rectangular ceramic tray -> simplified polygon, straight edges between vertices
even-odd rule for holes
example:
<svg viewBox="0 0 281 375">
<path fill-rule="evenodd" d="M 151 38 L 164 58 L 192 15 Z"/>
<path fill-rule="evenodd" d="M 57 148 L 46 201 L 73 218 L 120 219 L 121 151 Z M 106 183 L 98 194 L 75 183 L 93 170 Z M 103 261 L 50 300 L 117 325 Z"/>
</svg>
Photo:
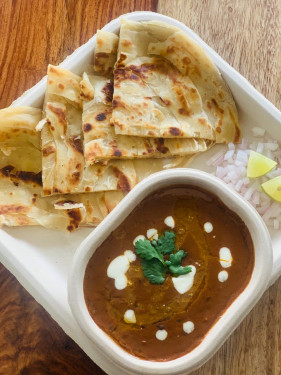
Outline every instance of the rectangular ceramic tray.
<svg viewBox="0 0 281 375">
<path fill-rule="evenodd" d="M 113 375 L 124 375 L 123 370 L 110 371 L 112 364 L 103 354 L 93 347 L 92 343 L 83 333 L 72 316 L 67 299 L 67 280 L 68 272 L 75 250 L 84 238 L 91 232 L 92 228 L 82 228 L 69 235 L 39 227 L 25 227 L 23 228 L 8 228 L 0 229 L 0 261 L 7 267 L 34 298 L 46 309 L 62 328 L 89 356 L 96 363 L 106 372 Z M 251 137 L 251 127 L 258 126 L 266 129 L 272 137 L 281 141 L 281 112 L 255 89 L 249 82 L 230 66 L 193 32 L 183 24 L 171 18 L 153 12 L 134 12 L 121 17 L 136 21 L 155 20 L 166 22 L 181 29 L 196 40 L 208 53 L 220 70 L 231 90 L 238 106 L 240 121 L 244 136 Z M 87 43 L 80 47 L 60 65 L 78 74 L 83 73 L 83 68 L 93 61 L 93 54 L 97 36 L 93 36 Z M 46 84 L 46 76 L 41 81 L 15 101 L 12 105 L 28 105 L 38 107 L 42 105 Z M 271 284 L 281 275 L 281 231 L 272 231 L 271 235 L 274 252 L 274 263 Z M 191 167 L 211 172 L 211 168 L 206 166 L 206 161 L 223 146 L 215 146 L 212 150 L 199 156 L 192 162 Z M 120 26 L 120 17 L 106 25 L 103 30 L 117 32 Z"/>
</svg>

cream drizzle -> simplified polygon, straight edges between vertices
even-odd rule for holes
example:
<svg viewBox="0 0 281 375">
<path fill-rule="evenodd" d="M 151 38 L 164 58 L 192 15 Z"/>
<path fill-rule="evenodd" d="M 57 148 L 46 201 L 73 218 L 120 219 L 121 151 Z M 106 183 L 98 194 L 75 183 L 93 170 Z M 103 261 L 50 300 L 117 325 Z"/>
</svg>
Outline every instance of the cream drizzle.
<svg viewBox="0 0 281 375">
<path fill-rule="evenodd" d="M 190 321 L 186 321 L 188 322 L 183 323 L 183 329 L 185 333 L 189 334 L 194 331 L 194 323 Z"/>
<path fill-rule="evenodd" d="M 191 266 L 192 270 L 190 273 L 176 277 L 172 277 L 172 281 L 175 288 L 180 294 L 184 294 L 185 293 L 192 288 L 194 281 L 194 277 L 196 273 L 196 267 L 192 265 Z"/>
<path fill-rule="evenodd" d="M 132 262 L 136 260 L 136 255 L 130 250 L 126 250 L 123 255 L 119 256 L 118 256 L 112 260 L 107 269 L 107 276 L 114 279 L 115 281 L 115 285 L 116 289 L 121 290 L 127 287 L 127 279 L 126 275 L 125 275 L 129 268 L 130 264 L 130 262 Z"/>
<path fill-rule="evenodd" d="M 131 324 L 136 323 L 136 318 L 134 310 L 128 309 L 130 310 L 126 310 L 126 312 L 124 314 L 124 321 L 127 323 Z"/>
<path fill-rule="evenodd" d="M 233 259 L 231 253 L 230 249 L 226 247 L 222 247 L 219 252 L 220 263 L 223 268 L 227 268 L 231 266 L 232 264 Z"/>
<path fill-rule="evenodd" d="M 212 223 L 208 222 L 207 221 L 204 225 L 204 229 L 206 233 L 211 233 L 213 231 L 213 227 Z"/>
<path fill-rule="evenodd" d="M 149 229 L 147 231 L 147 237 L 150 241 L 155 240 L 157 241 L 158 239 L 158 233 L 157 229 L 153 228 Z"/>
<path fill-rule="evenodd" d="M 173 217 L 171 216 L 169 216 L 165 218 L 164 222 L 166 225 L 167 226 L 173 229 L 175 226 L 175 221 Z"/>
<path fill-rule="evenodd" d="M 166 330 L 162 329 L 161 330 L 157 330 L 156 334 L 156 338 L 161 341 L 163 341 L 167 338 L 168 334 Z"/>
<path fill-rule="evenodd" d="M 221 270 L 218 274 L 218 280 L 221 282 L 225 282 L 228 278 L 228 272 L 224 270 L 222 272 Z"/>
</svg>

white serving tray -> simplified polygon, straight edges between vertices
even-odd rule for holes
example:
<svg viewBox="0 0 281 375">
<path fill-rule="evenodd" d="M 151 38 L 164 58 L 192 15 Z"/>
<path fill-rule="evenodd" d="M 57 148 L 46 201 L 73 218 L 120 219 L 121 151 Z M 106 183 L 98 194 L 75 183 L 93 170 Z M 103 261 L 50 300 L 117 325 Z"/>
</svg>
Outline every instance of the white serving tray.
<svg viewBox="0 0 281 375">
<path fill-rule="evenodd" d="M 8 228 L 0 229 L 0 261 L 7 267 L 34 298 L 50 313 L 53 318 L 72 339 L 88 354 L 90 358 L 106 372 L 113 375 L 125 375 L 121 369 L 112 372 L 112 363 L 103 353 L 94 348 L 92 343 L 80 329 L 73 317 L 67 299 L 67 280 L 68 272 L 75 250 L 84 238 L 91 232 L 91 228 L 82 228 L 70 235 L 38 227 L 27 227 L 23 228 Z M 121 17 L 136 21 L 147 20 L 153 20 L 164 21 L 181 29 L 196 40 L 206 50 L 220 70 L 224 78 L 228 84 L 233 94 L 238 107 L 241 126 L 246 137 L 250 137 L 252 127 L 257 126 L 265 128 L 270 133 L 272 137 L 281 141 L 281 112 L 252 86 L 249 82 L 230 66 L 212 49 L 205 43 L 192 31 L 183 24 L 171 18 L 152 12 L 133 12 Z M 83 68 L 93 61 L 93 53 L 97 36 L 93 36 L 87 43 L 80 47 L 71 55 L 65 59 L 61 66 L 78 74 L 83 73 Z M 42 105 L 46 84 L 46 76 L 41 81 L 15 101 L 12 105 L 28 105 L 38 107 Z M 271 232 L 274 252 L 274 263 L 271 284 L 281 275 L 281 231 Z M 211 168 L 206 166 L 206 162 L 221 146 L 216 146 L 208 152 L 197 157 L 191 165 L 192 167 L 211 172 Z M 120 17 L 106 25 L 103 30 L 117 32 L 120 25 Z"/>
</svg>

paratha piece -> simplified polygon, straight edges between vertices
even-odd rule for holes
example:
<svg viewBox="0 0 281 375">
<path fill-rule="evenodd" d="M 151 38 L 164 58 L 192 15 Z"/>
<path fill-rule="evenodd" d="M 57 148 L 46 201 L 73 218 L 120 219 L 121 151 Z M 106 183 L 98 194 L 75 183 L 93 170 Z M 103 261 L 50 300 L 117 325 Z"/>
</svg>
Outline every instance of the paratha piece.
<svg viewBox="0 0 281 375">
<path fill-rule="evenodd" d="M 79 183 L 78 176 L 82 173 L 84 162 L 82 151 L 81 130 L 81 116 L 82 114 L 80 94 L 80 85 L 81 77 L 59 67 L 49 65 L 48 69 L 47 88 L 45 97 L 44 110 L 46 118 L 46 123 L 41 132 L 42 146 L 42 169 L 43 189 L 44 195 L 49 195 L 60 192 L 64 193 L 67 187 L 71 182 L 73 186 L 69 186 L 68 190 L 75 189 Z"/>
<path fill-rule="evenodd" d="M 148 55 L 159 55 L 170 61 L 184 75 L 188 75 L 197 88 L 201 96 L 204 110 L 211 122 L 215 131 L 217 143 L 241 142 L 241 131 L 239 123 L 237 109 L 231 92 L 215 64 L 202 47 L 198 44 L 189 36 L 180 30 L 178 30 L 170 35 L 164 40 L 160 40 L 156 42 L 151 42 L 148 46 Z M 152 31 L 155 27 L 159 26 L 159 22 L 149 22 L 148 28 Z M 170 29 L 174 31 L 174 26 Z"/>
<path fill-rule="evenodd" d="M 204 109 L 214 128 L 216 135 L 216 142 L 220 143 L 239 142 L 241 138 L 241 131 L 238 119 L 238 114 L 234 100 L 228 87 L 214 63 L 201 46 L 185 33 L 179 30 L 168 37 L 165 41 L 150 43 L 148 47 L 148 54 L 159 55 L 164 57 L 177 67 L 182 74 L 189 76 L 197 88 L 201 96 Z"/>
<path fill-rule="evenodd" d="M 179 29 L 165 23 L 155 21 L 153 22 L 138 22 L 122 19 L 121 24 L 118 49 L 117 56 L 117 67 L 123 66 L 123 67 L 127 65 L 138 57 L 142 57 L 147 56 L 147 49 L 149 44 L 155 42 L 164 41 L 171 35 Z"/>
<path fill-rule="evenodd" d="M 147 177 L 154 173 L 159 172 L 163 170 L 175 168 L 186 168 L 193 159 L 194 155 L 188 155 L 182 157 L 176 156 L 178 157 L 164 158 L 142 159 L 134 159 L 133 161 L 136 172 L 137 178 L 137 183 L 138 183 Z"/>
<path fill-rule="evenodd" d="M 187 155 L 196 153 L 206 151 L 210 142 L 203 139 L 187 138 L 179 138 L 171 139 L 130 136 L 115 134 L 114 128 L 110 123 L 112 112 L 112 90 L 113 92 L 112 82 L 105 77 L 95 76 L 89 76 L 84 72 L 81 87 L 81 95 L 84 99 L 82 116 L 83 122 L 84 150 L 86 165 L 93 164 L 99 161 L 107 161 L 111 159 L 123 159 L 161 157 L 167 157 L 175 155 Z M 86 101 L 88 96 L 91 100 Z M 88 94 L 93 92 L 93 96 Z"/>
<path fill-rule="evenodd" d="M 150 42 L 157 40 L 152 34 L 141 28 L 143 24 L 123 20 L 121 24 L 119 48 L 118 53 L 119 58 L 117 62 L 114 77 L 114 89 L 112 122 L 115 126 L 115 133 L 121 134 L 151 137 L 157 137 L 172 138 L 176 137 L 185 138 L 198 138 L 214 140 L 214 131 L 202 107 L 201 98 L 196 88 L 188 76 L 183 76 L 178 69 L 161 57 L 147 57 L 147 47 Z"/>
<path fill-rule="evenodd" d="M 109 32 L 98 30 L 97 33 L 97 40 L 95 49 L 94 62 L 94 71 L 104 76 L 112 75 L 115 62 L 116 62 L 118 45 L 119 38 L 116 34 Z"/>
<path fill-rule="evenodd" d="M 30 171 L 18 170 L 18 168 L 9 164 L 4 167 L 0 168 L 0 226 L 4 225 L 11 226 L 40 225 L 45 227 L 72 232 L 78 227 L 86 225 L 95 226 L 99 224 L 103 219 L 120 201 L 125 194 L 121 191 L 109 191 L 94 193 L 72 194 L 62 195 L 62 194 L 45 197 L 42 197 L 42 180 L 40 171 Z M 27 144 L 30 139 L 38 148 L 40 140 L 36 131 L 36 124 L 41 118 L 41 111 L 26 107 L 16 107 L 7 109 L 7 111 L 0 111 L 0 115 L 4 113 L 4 118 L 9 117 L 7 113 L 11 114 L 16 113 L 15 122 L 10 115 L 10 122 L 6 123 L 5 128 L 6 134 L 13 134 L 13 130 L 17 130 L 15 134 L 19 133 L 22 126 L 23 130 L 28 130 L 28 134 L 25 139 Z M 137 182 L 144 178 L 149 174 L 162 169 L 165 163 L 157 164 L 145 160 L 146 163 L 136 164 L 132 163 L 135 172 L 138 167 L 138 178 Z M 24 159 L 26 155 L 24 147 L 17 147 L 12 151 L 15 155 L 15 159 Z M 127 180 L 120 170 L 113 171 L 119 177 L 119 181 L 126 189 Z M 32 162 L 36 165 L 40 164 L 41 158 L 41 153 L 34 154 Z M 15 142 L 12 138 L 3 137 L 3 141 Z M 28 119 L 30 120 L 25 125 L 23 119 Z M 0 162 L 3 162 L 2 158 L 0 156 Z M 17 124 L 17 121 L 20 117 L 21 119 Z M 16 147 L 18 143 L 13 143 Z"/>
<path fill-rule="evenodd" d="M 59 100 L 57 101 L 63 102 L 63 98 L 70 102 L 71 106 L 77 105 L 78 108 L 81 107 L 80 90 L 80 85 L 81 77 L 63 68 L 57 66 L 49 65 L 47 73 L 47 86 L 45 99 L 47 102 Z"/>
<path fill-rule="evenodd" d="M 88 225 L 95 226 L 117 205 L 124 195 L 121 191 L 113 191 L 94 193 L 59 195 L 48 197 L 42 197 L 42 179 L 41 175 L 42 157 L 40 146 L 40 134 L 35 130 L 42 117 L 42 110 L 29 107 L 11 107 L 0 111 L 0 225 L 18 226 L 29 225 L 40 225 L 50 228 L 72 231 L 81 225 Z"/>
<path fill-rule="evenodd" d="M 108 78 L 103 76 L 93 75 L 88 75 L 87 73 L 83 73 L 82 79 L 80 83 L 81 88 L 80 95 L 83 101 L 90 101 L 94 99 L 94 103 L 102 103 L 106 105 L 111 105 L 113 93 L 113 89 L 112 80 Z M 85 104 L 83 103 L 83 109 Z"/>
<path fill-rule="evenodd" d="M 212 126 L 209 122 L 208 118 L 202 108 L 202 104 L 200 96 L 196 88 L 188 77 L 185 77 L 171 64 L 161 58 L 149 57 L 142 57 L 134 60 L 123 68 L 122 67 L 115 70 L 114 79 L 114 90 L 112 120 L 111 120 L 115 127 L 116 134 L 122 134 L 151 137 L 155 137 L 172 138 L 176 137 L 185 138 L 198 138 L 214 140 L 214 132 Z"/>
<path fill-rule="evenodd" d="M 18 171 L 24 171 L 38 173 L 41 169 L 41 156 L 40 135 L 35 131 L 35 127 L 42 117 L 42 111 L 36 108 L 21 106 L 16 107 L 16 106 L 0 110 L 0 168 L 8 166 Z"/>
<path fill-rule="evenodd" d="M 7 171 L 0 170 L 0 225 L 15 226 L 38 225 L 48 228 L 71 232 L 81 226 L 97 226 L 104 218 L 120 201 L 123 197 L 123 192 L 108 192 L 63 195 L 48 197 L 42 197 L 42 188 L 39 181 L 23 179 L 12 171 L 7 174 Z"/>
<path fill-rule="evenodd" d="M 103 166 L 102 165 L 86 166 L 84 156 L 83 147 L 82 114 L 80 95 L 80 84 L 81 78 L 70 72 L 67 78 L 67 70 L 56 67 L 50 66 L 48 72 L 51 72 L 48 82 L 44 109 L 46 116 L 46 123 L 42 130 L 42 165 L 43 191 L 44 195 L 62 194 L 114 190 L 129 190 L 136 184 L 136 177 L 133 165 L 130 161 L 114 161 Z M 66 90 L 58 87 L 61 81 Z M 54 78 L 57 77 L 56 84 Z M 64 77 L 62 82 L 60 77 Z M 51 79 L 51 89 L 49 84 Z M 79 86 L 76 85 L 79 80 Z M 73 81 L 73 87 L 70 86 Z"/>
<path fill-rule="evenodd" d="M 200 46 L 188 35 L 177 28 L 168 24 L 155 21 L 145 22 L 136 22 L 123 20 L 121 25 L 120 40 L 118 55 L 118 65 L 125 67 L 131 65 L 135 58 L 145 56 L 161 56 L 171 63 L 179 70 L 184 77 L 188 76 L 196 87 L 202 100 L 203 109 L 207 116 L 214 130 L 217 143 L 239 142 L 241 138 L 241 130 L 239 126 L 237 109 L 230 91 L 216 66 L 201 46 Z M 139 39 L 137 35 L 142 35 Z"/>
</svg>

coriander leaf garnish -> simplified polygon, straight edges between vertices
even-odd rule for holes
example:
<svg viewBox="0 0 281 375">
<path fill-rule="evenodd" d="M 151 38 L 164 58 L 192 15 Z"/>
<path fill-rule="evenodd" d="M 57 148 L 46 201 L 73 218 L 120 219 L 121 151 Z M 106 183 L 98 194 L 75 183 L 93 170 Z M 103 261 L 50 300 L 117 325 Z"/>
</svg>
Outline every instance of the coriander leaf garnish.
<svg viewBox="0 0 281 375">
<path fill-rule="evenodd" d="M 187 256 L 187 254 L 184 250 L 180 250 L 174 253 L 175 249 L 175 233 L 172 231 L 165 231 L 165 233 L 157 240 L 150 241 L 146 239 L 141 239 L 136 242 L 135 247 L 135 251 L 142 259 L 142 268 L 144 276 L 153 284 L 163 284 L 168 272 L 174 276 L 178 276 L 186 274 L 192 271 L 192 267 L 188 266 L 182 267 L 181 263 L 183 258 Z M 169 254 L 169 260 L 164 260 L 164 256 Z"/>
<path fill-rule="evenodd" d="M 187 254 L 185 251 L 181 250 L 178 251 L 178 252 L 170 254 L 169 259 L 169 261 L 165 261 L 166 265 L 169 267 L 169 271 L 174 275 L 172 276 L 178 276 L 186 274 L 192 271 L 192 270 L 190 266 L 182 267 L 181 264 L 182 260 Z"/>
<path fill-rule="evenodd" d="M 177 265 L 181 265 L 181 263 L 182 259 L 188 254 L 183 250 L 179 250 L 179 251 L 173 254 L 170 254 L 169 259 L 169 263 L 175 266 Z"/>
<path fill-rule="evenodd" d="M 159 250 L 163 255 L 172 253 L 175 249 L 175 233 L 172 231 L 165 231 L 164 235 L 158 239 L 158 248 Z"/>
<path fill-rule="evenodd" d="M 154 247 L 150 241 L 146 239 L 142 240 L 141 239 L 136 242 L 135 247 L 136 253 L 143 259 L 150 260 L 154 258 L 158 259 L 161 263 L 163 263 L 164 259 L 162 254 L 158 251 L 156 247 Z"/>
<path fill-rule="evenodd" d="M 169 271 L 171 272 L 173 276 L 178 276 L 186 274 L 191 272 L 192 270 L 193 269 L 189 266 L 187 266 L 183 267 L 179 265 L 175 266 L 174 265 L 170 265 L 169 267 Z"/>
<path fill-rule="evenodd" d="M 161 284 L 164 282 L 166 275 L 167 270 L 164 266 L 158 259 L 154 258 L 149 260 L 145 259 L 142 260 L 142 268 L 144 276 L 153 284 Z"/>
</svg>

